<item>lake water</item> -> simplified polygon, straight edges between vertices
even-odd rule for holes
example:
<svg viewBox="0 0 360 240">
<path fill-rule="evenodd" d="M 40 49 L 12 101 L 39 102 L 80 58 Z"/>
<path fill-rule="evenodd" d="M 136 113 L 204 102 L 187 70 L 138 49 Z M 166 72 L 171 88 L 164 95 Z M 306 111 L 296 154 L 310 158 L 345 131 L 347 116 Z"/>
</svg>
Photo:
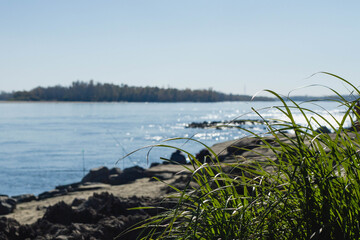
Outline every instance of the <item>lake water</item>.
<svg viewBox="0 0 360 240">
<path fill-rule="evenodd" d="M 237 129 L 220 130 L 216 129 L 193 129 L 185 128 L 186 124 L 194 122 L 231 120 L 237 117 L 248 119 L 257 119 L 257 115 L 253 113 L 241 116 L 251 111 L 251 107 L 257 109 L 278 104 L 274 102 L 232 102 L 210 103 L 24 103 L 0 102 L 0 181 L 0 194 L 13 195 L 29 193 L 37 194 L 52 189 L 56 186 L 80 181 L 85 171 L 95 167 L 101 166 L 125 168 L 136 164 L 145 168 L 154 162 L 161 162 L 160 157 L 168 158 L 173 151 L 167 148 L 156 148 L 152 149 L 147 160 L 149 148 L 134 153 L 128 157 L 119 161 L 124 155 L 142 147 L 160 143 L 166 139 L 177 137 L 193 137 L 210 146 L 216 143 L 243 137 L 245 133 Z M 170 144 L 181 147 L 195 154 L 202 149 L 201 145 L 178 140 L 169 142 Z M 344 109 L 336 109 L 336 104 L 327 102 L 322 104 L 335 116 L 340 118 Z M 281 117 L 278 111 L 272 109 L 261 112 L 264 117 Z M 266 127 L 259 125 L 247 125 L 254 131 L 262 133 L 266 131 Z M 324 115 L 328 114 L 323 109 L 312 106 Z"/>
</svg>

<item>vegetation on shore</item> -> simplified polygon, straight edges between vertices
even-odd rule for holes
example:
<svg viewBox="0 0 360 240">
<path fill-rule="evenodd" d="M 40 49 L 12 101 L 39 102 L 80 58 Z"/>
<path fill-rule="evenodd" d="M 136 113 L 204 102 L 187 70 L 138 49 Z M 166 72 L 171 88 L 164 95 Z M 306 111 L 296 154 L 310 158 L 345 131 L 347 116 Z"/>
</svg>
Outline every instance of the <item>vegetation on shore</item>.
<svg viewBox="0 0 360 240">
<path fill-rule="evenodd" d="M 122 101 L 131 102 L 207 102 L 230 101 L 250 101 L 252 96 L 244 95 L 240 95 L 226 94 L 209 89 L 205 90 L 193 90 L 189 89 L 181 90 L 173 88 L 143 87 L 128 86 L 123 84 L 121 85 L 95 83 L 92 81 L 87 82 L 77 81 L 68 87 L 56 86 L 44 88 L 45 87 L 38 87 L 28 91 L 19 91 L 11 93 L 0 92 L 0 100 L 40 101 L 73 101 L 96 102 L 118 102 Z M 259 96 L 254 100 L 261 101 L 270 101 L 275 100 L 272 98 Z"/>
<path fill-rule="evenodd" d="M 268 135 L 272 135 L 272 142 L 253 132 L 243 129 L 262 143 L 262 147 L 270 150 L 276 155 L 276 160 L 268 159 L 264 162 L 248 162 L 244 159 L 240 159 L 234 164 L 221 163 L 216 154 L 207 148 L 212 154 L 207 163 L 200 162 L 194 155 L 183 150 L 188 156 L 194 168 L 189 168 L 192 173 L 192 180 L 198 183 L 199 187 L 182 190 L 172 186 L 179 194 L 171 196 L 178 201 L 177 207 L 138 225 L 136 229 L 144 229 L 149 232 L 145 239 L 293 239 L 360 239 L 360 157 L 359 152 L 360 134 L 352 129 L 344 128 L 345 121 L 350 121 L 353 127 L 360 117 L 357 111 L 353 111 L 357 106 L 358 97 L 352 101 L 348 101 L 334 90 L 334 94 L 338 95 L 338 100 L 334 100 L 347 109 L 342 119 L 338 120 L 325 118 L 317 113 L 279 95 L 272 91 L 266 90 L 282 102 L 281 106 L 274 106 L 285 115 L 287 120 L 267 121 Z M 319 119 L 326 122 L 334 133 L 328 134 L 316 131 L 320 126 Z M 306 126 L 294 122 L 294 111 L 300 112 L 306 121 Z M 338 78 L 350 87 L 358 96 L 360 92 L 354 85 L 344 79 L 329 73 L 324 73 Z M 265 158 L 261 153 L 246 149 L 240 149 Z M 159 145 L 159 147 L 177 148 L 170 145 Z M 225 171 L 230 165 L 231 171 Z M 188 140 L 197 142 L 194 138 Z"/>
</svg>

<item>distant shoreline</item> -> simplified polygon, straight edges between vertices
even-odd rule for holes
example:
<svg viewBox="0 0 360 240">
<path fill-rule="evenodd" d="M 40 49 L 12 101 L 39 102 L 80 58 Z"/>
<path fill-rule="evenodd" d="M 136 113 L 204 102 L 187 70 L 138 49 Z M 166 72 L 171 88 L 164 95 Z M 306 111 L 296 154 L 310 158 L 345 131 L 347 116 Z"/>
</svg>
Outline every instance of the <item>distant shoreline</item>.
<svg viewBox="0 0 360 240">
<path fill-rule="evenodd" d="M 108 104 L 119 103 L 214 103 L 235 102 L 277 102 L 278 100 L 279 99 L 265 100 L 259 100 L 253 99 L 255 100 L 237 100 L 231 101 L 227 100 L 223 101 L 76 101 L 42 100 L 0 100 L 0 104 L 3 103 L 85 103 L 104 103 Z M 312 97 L 295 96 L 291 98 L 292 99 L 290 100 L 302 102 L 300 101 L 323 101 L 325 102 L 334 101 L 334 96 Z"/>
<path fill-rule="evenodd" d="M 195 90 L 189 89 L 163 88 L 146 86 L 146 87 L 129 86 L 124 84 L 119 85 L 104 83 L 94 83 L 94 81 L 85 82 L 77 81 L 68 86 L 62 86 L 58 85 L 49 87 L 38 87 L 28 91 L 20 91 L 6 92 L 0 91 L 0 101 L 43 102 L 41 101 L 50 102 L 138 102 L 142 103 L 147 102 L 165 103 L 188 102 L 194 103 L 201 102 L 209 103 L 216 102 L 231 102 L 266 101 L 270 102 L 277 101 L 277 97 L 269 97 L 258 95 L 255 96 L 243 94 L 228 94 L 216 91 L 211 88 L 207 89 L 199 89 Z M 283 100 L 306 101 L 318 101 L 322 100 L 327 101 L 336 100 L 340 98 L 336 95 L 330 96 L 310 96 L 304 95 L 302 96 L 293 96 L 283 97 Z M 348 96 L 344 95 L 348 101 L 354 100 L 352 96 Z"/>
<path fill-rule="evenodd" d="M 145 101 L 146 102 L 134 101 L 50 101 L 44 100 L 34 101 L 28 100 L 30 101 L 24 100 L 0 100 L 0 103 L 85 103 L 106 103 L 104 104 L 110 103 L 108 104 L 117 103 L 212 103 L 231 102 L 254 102 L 252 101 L 215 101 L 207 102 L 189 101 L 180 101 L 176 102 L 172 101 L 151 102 Z M 271 101 L 266 101 L 258 100 L 255 102 L 274 102 L 277 100 L 275 99 Z"/>
<path fill-rule="evenodd" d="M 233 101 L 247 101 L 252 100 L 252 96 L 236 94 L 227 94 L 216 91 L 211 88 L 194 90 L 188 88 L 186 89 L 166 88 L 152 87 L 148 86 L 144 87 L 131 86 L 124 84 L 119 85 L 104 83 L 96 83 L 92 81 L 87 82 L 77 81 L 68 86 L 62 86 L 58 85 L 49 87 L 37 87 L 29 91 L 15 91 L 10 93 L 4 92 L 0 92 L 0 100 L 40 101 L 69 101 L 100 102 L 119 102 L 123 101 L 130 102 L 210 102 Z M 259 96 L 255 100 L 273 101 L 274 98 Z"/>
</svg>

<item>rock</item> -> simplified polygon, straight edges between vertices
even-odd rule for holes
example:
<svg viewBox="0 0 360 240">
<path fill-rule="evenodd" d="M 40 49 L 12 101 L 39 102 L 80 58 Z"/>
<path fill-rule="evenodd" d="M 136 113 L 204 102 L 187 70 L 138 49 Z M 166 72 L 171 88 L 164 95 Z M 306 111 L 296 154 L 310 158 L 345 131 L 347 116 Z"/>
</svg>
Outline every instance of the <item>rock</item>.
<svg viewBox="0 0 360 240">
<path fill-rule="evenodd" d="M 123 171 L 122 172 L 120 168 L 113 168 L 109 170 L 107 167 L 103 167 L 95 168 L 91 169 L 90 171 L 81 181 L 83 184 L 95 182 L 108 184 L 115 185 L 125 184 L 137 180 L 135 179 L 146 177 L 145 170 L 142 168 L 138 166 L 133 166 L 135 167 L 127 168 Z"/>
<path fill-rule="evenodd" d="M 81 181 L 82 183 L 89 182 L 93 182 L 108 183 L 109 174 L 109 170 L 107 167 L 103 166 L 101 167 L 91 169 L 89 173 L 86 175 L 84 177 Z"/>
<path fill-rule="evenodd" d="M 149 168 L 155 167 L 161 164 L 162 163 L 155 162 L 151 163 L 151 164 Z"/>
<path fill-rule="evenodd" d="M 184 155 L 182 154 L 180 150 L 177 150 L 173 153 L 172 154 L 170 158 L 171 162 L 176 164 L 177 163 L 182 164 L 186 164 L 186 159 Z"/>
<path fill-rule="evenodd" d="M 120 174 L 115 175 L 117 174 L 111 175 L 109 177 L 109 183 L 113 185 L 119 185 L 128 183 L 136 180 L 137 179 L 147 177 L 145 170 L 145 169 L 142 168 L 138 166 L 134 166 L 126 169 Z"/>
<path fill-rule="evenodd" d="M 187 125 L 186 128 L 211 128 L 222 129 L 238 127 L 242 125 L 257 125 L 261 124 L 262 125 L 266 122 L 262 120 L 250 119 L 238 119 L 240 120 L 224 121 L 218 121 L 206 122 L 208 121 L 200 122 L 193 122 Z M 275 121 L 274 121 L 272 122 L 277 122 Z"/>
<path fill-rule="evenodd" d="M 92 191 L 104 188 L 107 184 L 101 183 L 88 182 L 83 184 L 82 185 L 75 189 L 72 190 L 78 192 L 87 191 Z"/>
<path fill-rule="evenodd" d="M 187 125 L 186 128 L 202 128 L 209 127 L 210 125 L 210 123 L 206 121 L 202 122 L 198 122 L 200 123 L 194 122 L 193 122 Z"/>
<path fill-rule="evenodd" d="M 19 233 L 20 224 L 15 220 L 10 218 L 2 217 L 0 219 L 0 239 L 23 239 L 25 238 L 20 238 Z"/>
<path fill-rule="evenodd" d="M 117 174 L 121 174 L 122 172 L 120 168 L 113 168 L 109 170 L 109 175 Z"/>
<path fill-rule="evenodd" d="M 12 213 L 16 206 L 16 200 L 12 198 L 10 198 L 6 196 L 1 196 L 0 199 L 0 215 L 4 215 L 7 214 Z"/>
<path fill-rule="evenodd" d="M 63 195 L 67 194 L 67 191 L 66 190 L 52 189 L 54 190 L 47 191 L 42 193 L 38 195 L 38 199 L 41 200 L 54 197 Z"/>
<path fill-rule="evenodd" d="M 187 186 L 188 190 L 199 187 L 197 186 L 199 185 L 195 182 L 194 182 L 191 175 L 182 175 L 182 176 L 176 179 L 169 184 L 172 186 L 172 187 L 168 186 L 164 186 L 161 190 L 168 194 L 169 193 L 176 192 L 176 190 L 172 188 L 173 186 L 174 187 L 180 190 L 184 190 Z"/>
<path fill-rule="evenodd" d="M 94 209 L 97 214 L 103 214 L 109 216 L 116 216 L 123 215 L 127 216 L 140 211 L 133 211 L 128 208 L 135 207 L 138 203 L 140 198 L 134 197 L 124 199 L 118 198 L 113 195 L 106 192 L 99 194 L 93 193 L 95 194 L 85 202 L 78 207 L 78 211 L 82 211 L 85 209 Z"/>
<path fill-rule="evenodd" d="M 145 169 L 139 166 L 133 166 L 135 167 L 126 168 L 123 172 L 123 174 L 126 174 L 131 176 L 136 179 L 140 178 L 145 177 Z"/>
<path fill-rule="evenodd" d="M 151 216 L 154 216 L 162 212 L 166 209 L 174 207 L 176 203 L 162 201 L 162 198 L 137 197 L 123 198 L 116 197 L 108 193 L 102 193 L 100 194 L 95 194 L 87 200 L 79 200 L 78 204 L 69 205 L 63 202 L 59 202 L 53 206 L 48 207 L 43 217 L 36 222 L 30 225 L 20 225 L 16 220 L 5 218 L 0 218 L 0 239 L 33 239 L 40 240 L 57 239 L 61 240 L 66 239 L 72 240 L 85 239 L 93 240 L 98 239 L 114 239 L 122 232 L 135 224 L 145 220 Z M 143 231 L 142 229 L 128 232 L 120 238 L 123 239 L 137 239 L 147 234 L 150 230 L 146 229 Z M 159 206 L 159 209 L 148 208 L 141 210 L 129 210 L 136 207 L 148 207 L 150 206 Z"/>
<path fill-rule="evenodd" d="M 245 151 L 242 155 L 244 158 L 255 159 L 258 157 L 267 156 L 269 157 L 275 154 L 273 152 L 272 150 L 268 148 L 263 148 L 259 147 L 257 148 L 253 148 L 252 151 Z"/>
<path fill-rule="evenodd" d="M 29 202 L 37 199 L 35 195 L 31 194 L 25 194 L 21 195 L 13 196 L 11 197 L 16 200 L 17 203 L 20 203 Z"/>
<path fill-rule="evenodd" d="M 108 182 L 109 184 L 113 185 L 117 185 L 121 184 L 118 179 L 119 179 L 119 177 L 122 173 L 122 171 L 118 168 L 113 168 L 109 171 Z"/>
<path fill-rule="evenodd" d="M 207 162 L 211 162 L 212 161 L 211 158 L 211 153 L 208 151 L 210 150 L 204 149 L 202 150 L 197 154 L 196 153 L 196 158 L 199 162 L 203 163 Z"/>
<path fill-rule="evenodd" d="M 322 126 L 318 128 L 318 130 L 317 128 L 315 132 L 319 133 L 323 133 L 327 134 L 332 132 L 325 126 Z"/>
<path fill-rule="evenodd" d="M 69 225 L 72 221 L 73 215 L 73 211 L 72 207 L 66 204 L 66 203 L 62 201 L 50 207 L 46 210 L 46 211 L 42 220 L 44 220 L 48 221 L 52 223 L 56 223 L 64 225 Z"/>
<path fill-rule="evenodd" d="M 57 189 L 61 191 L 65 190 L 69 192 L 75 191 L 76 189 L 80 187 L 82 183 L 81 182 L 78 182 L 74 183 L 63 185 L 56 186 L 55 189 Z"/>
<path fill-rule="evenodd" d="M 75 198 L 72 203 L 71 206 L 76 207 L 80 205 L 86 201 L 85 199 L 81 199 Z"/>
<path fill-rule="evenodd" d="M 13 206 L 5 202 L 2 202 L 1 200 L 0 205 L 0 215 L 5 215 L 13 212 L 14 208 Z"/>
<path fill-rule="evenodd" d="M 121 178 L 119 174 L 113 174 L 109 176 L 109 184 L 114 185 L 118 185 L 123 184 L 122 178 Z"/>
<path fill-rule="evenodd" d="M 240 155 L 249 150 L 251 150 L 260 146 L 262 143 L 260 139 L 251 137 L 246 137 L 248 138 L 243 138 L 236 142 L 232 145 L 228 147 L 227 148 L 228 155 Z"/>
</svg>

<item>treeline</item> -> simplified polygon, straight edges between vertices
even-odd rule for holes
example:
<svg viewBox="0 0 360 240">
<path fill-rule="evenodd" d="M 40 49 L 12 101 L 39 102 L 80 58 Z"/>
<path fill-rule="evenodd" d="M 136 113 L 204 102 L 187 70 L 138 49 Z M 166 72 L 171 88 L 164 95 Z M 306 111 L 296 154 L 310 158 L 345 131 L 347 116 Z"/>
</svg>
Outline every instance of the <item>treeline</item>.
<svg viewBox="0 0 360 240">
<path fill-rule="evenodd" d="M 251 100 L 251 97 L 246 95 L 240 95 L 226 94 L 214 91 L 212 89 L 204 90 L 189 90 L 191 89 L 180 90 L 173 88 L 143 87 L 139 87 L 129 86 L 124 84 L 120 85 L 96 83 L 96 85 L 92 80 L 88 82 L 79 81 L 73 82 L 71 86 L 67 87 L 61 86 L 45 87 L 38 87 L 28 91 L 19 91 L 11 93 L 12 94 L 2 92 L 0 95 L 0 100 L 36 101 L 73 101 L 96 102 L 117 102 L 121 101 L 134 102 L 206 102 L 229 101 L 247 101 Z M 264 97 L 256 97 L 255 100 L 260 101 L 270 101 L 275 99 Z"/>
<path fill-rule="evenodd" d="M 0 101 L 9 100 L 12 98 L 13 94 L 14 93 L 9 93 L 2 91 L 0 93 Z"/>
<path fill-rule="evenodd" d="M 318 96 L 291 96 L 291 100 L 296 101 L 338 101 L 342 99 L 348 101 L 353 101 L 359 98 L 359 96 L 351 94 L 345 95 L 347 94 L 344 94 L 340 97 L 336 95 Z"/>
</svg>

